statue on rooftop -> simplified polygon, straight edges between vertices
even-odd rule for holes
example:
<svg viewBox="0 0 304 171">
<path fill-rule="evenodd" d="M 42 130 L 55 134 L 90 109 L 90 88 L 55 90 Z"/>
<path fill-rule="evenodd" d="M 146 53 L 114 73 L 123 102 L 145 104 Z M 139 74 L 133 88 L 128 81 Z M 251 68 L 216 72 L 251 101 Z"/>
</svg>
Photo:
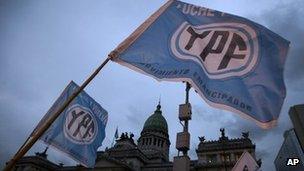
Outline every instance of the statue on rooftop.
<svg viewBox="0 0 304 171">
<path fill-rule="evenodd" d="M 221 128 L 220 130 L 221 132 L 221 136 L 224 137 L 225 137 L 225 128 Z"/>
<path fill-rule="evenodd" d="M 44 157 L 42 158 L 47 158 L 47 151 L 49 147 L 47 146 L 44 151 L 40 153 L 38 152 L 34 153 L 36 154 L 36 156 Z"/>
<path fill-rule="evenodd" d="M 120 139 L 125 139 L 125 134 L 123 132 L 120 137 Z"/>
<path fill-rule="evenodd" d="M 134 135 L 133 133 L 130 133 L 130 139 L 133 139 Z"/>
<path fill-rule="evenodd" d="M 242 136 L 246 139 L 250 138 L 249 137 L 249 131 L 245 132 L 242 132 Z"/>
<path fill-rule="evenodd" d="M 205 140 L 205 136 L 201 136 L 203 137 L 198 137 L 200 141 L 200 142 L 204 142 Z"/>
</svg>

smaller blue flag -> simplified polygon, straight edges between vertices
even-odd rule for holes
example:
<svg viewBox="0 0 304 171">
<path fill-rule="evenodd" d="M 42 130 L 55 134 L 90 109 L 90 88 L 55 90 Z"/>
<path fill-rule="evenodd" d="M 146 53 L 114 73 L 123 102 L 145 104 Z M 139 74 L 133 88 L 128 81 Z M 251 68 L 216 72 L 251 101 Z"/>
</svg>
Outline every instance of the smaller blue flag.
<svg viewBox="0 0 304 171">
<path fill-rule="evenodd" d="M 115 133 L 115 139 L 117 139 L 119 137 L 118 132 L 118 128 L 117 126 Z"/>
<path fill-rule="evenodd" d="M 94 99 L 89 96 L 86 92 L 82 91 L 59 116 L 54 122 L 51 126 L 39 139 L 67 154 L 74 159 L 79 162 L 83 165 L 87 167 L 94 167 L 96 158 L 97 149 L 101 146 L 103 141 L 105 137 L 105 129 L 108 117 L 107 111 L 100 106 Z M 35 130 L 37 130 L 46 119 L 51 115 L 65 102 L 79 86 L 72 81 L 65 89 L 42 120 L 40 122 L 31 135 L 35 134 Z"/>
</svg>

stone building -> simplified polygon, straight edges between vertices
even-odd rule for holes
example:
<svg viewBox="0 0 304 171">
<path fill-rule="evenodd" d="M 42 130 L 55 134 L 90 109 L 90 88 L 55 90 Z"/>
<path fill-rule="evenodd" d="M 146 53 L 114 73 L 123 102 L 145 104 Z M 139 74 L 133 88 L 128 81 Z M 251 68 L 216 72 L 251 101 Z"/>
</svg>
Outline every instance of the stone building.
<svg viewBox="0 0 304 171">
<path fill-rule="evenodd" d="M 195 165 L 195 170 L 231 170 L 244 151 L 244 150 L 248 151 L 255 159 L 255 146 L 252 142 L 249 137 L 249 132 L 242 133 L 242 138 L 230 139 L 225 135 L 225 130 L 221 128 L 221 136 L 219 140 L 213 141 L 205 141 L 205 137 L 199 137 L 200 143 L 196 151 L 198 159 Z M 261 163 L 260 159 L 257 163 Z"/>
<path fill-rule="evenodd" d="M 283 135 L 284 139 L 284 140 L 278 153 L 274 161 L 275 166 L 277 171 L 287 171 L 291 170 L 298 171 L 303 171 L 304 169 L 304 151 L 303 153 L 304 145 L 304 104 L 299 104 L 301 105 L 296 105 L 291 107 L 289 111 L 289 115 L 292 122 L 293 128 L 290 129 L 285 131 Z M 300 162 L 295 165 L 289 165 L 288 162 L 289 159 L 298 159 L 299 161 Z"/>
<path fill-rule="evenodd" d="M 167 122 L 162 113 L 160 104 L 158 104 L 155 111 L 145 122 L 139 138 L 138 138 L 137 142 L 133 139 L 134 134 L 122 133 L 120 137 L 116 141 L 115 145 L 102 151 L 98 152 L 94 170 L 109 171 L 137 170 L 148 171 L 171 171 L 173 167 L 173 163 L 169 159 L 170 139 L 169 141 L 168 127 Z M 191 160 L 190 165 L 191 170 L 206 171 L 222 171 L 231 170 L 237 160 L 242 154 L 245 149 L 255 157 L 255 146 L 249 138 L 249 133 L 243 133 L 242 138 L 230 139 L 225 135 L 225 130 L 221 128 L 221 137 L 215 141 L 206 141 L 204 137 L 199 137 L 200 142 L 196 150 L 197 156 L 197 160 Z M 15 170 L 19 171 L 30 170 L 35 170 L 48 171 L 55 170 L 59 171 L 82 170 L 92 170 L 79 165 L 77 166 L 64 166 L 61 164 L 56 164 L 47 160 L 46 150 L 42 153 L 36 153 L 36 156 L 27 156 L 22 158 L 17 164 Z"/>
</svg>

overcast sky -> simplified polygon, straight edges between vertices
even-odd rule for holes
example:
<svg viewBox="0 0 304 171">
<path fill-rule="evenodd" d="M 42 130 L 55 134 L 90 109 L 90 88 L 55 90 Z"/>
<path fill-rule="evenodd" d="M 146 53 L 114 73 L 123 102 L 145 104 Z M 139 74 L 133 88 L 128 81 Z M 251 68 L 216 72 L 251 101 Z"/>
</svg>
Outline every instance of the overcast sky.
<svg viewBox="0 0 304 171">
<path fill-rule="evenodd" d="M 160 0 L 147 1 L 139 0 L 93 0 L 89 1 L 71 0 L 64 1 L 56 0 L 35 0 L 1 0 L 0 5 L 0 146 L 0 168 L 13 155 L 71 79 L 80 84 L 104 60 L 108 53 L 112 50 L 142 22 L 166 1 Z M 235 138 L 240 137 L 242 131 L 250 131 L 250 136 L 256 145 L 256 154 L 258 158 L 262 158 L 264 170 L 275 170 L 273 162 L 283 140 L 283 132 L 292 127 L 288 114 L 289 106 L 304 103 L 303 89 L 304 81 L 304 50 L 303 46 L 304 38 L 304 1 L 298 0 L 291 1 L 265 0 L 235 0 L 231 1 L 215 0 L 188 0 L 187 2 L 248 18 L 269 28 L 291 42 L 289 54 L 286 62 L 284 75 L 287 88 L 287 96 L 279 120 L 278 126 L 270 130 L 263 130 L 250 121 L 245 120 L 230 112 L 212 108 L 208 105 L 192 90 L 190 94 L 190 101 L 193 107 L 193 117 L 190 122 L 191 142 L 191 159 L 196 159 L 195 149 L 199 143 L 198 136 L 205 136 L 207 140 L 217 140 L 220 135 L 219 129 L 224 126 L 229 137 Z M 106 132 L 106 137 L 101 150 L 111 144 L 116 127 L 118 126 L 120 132 L 133 132 L 137 140 L 145 120 L 154 112 L 160 95 L 163 113 L 168 122 L 171 145 L 170 154 L 171 159 L 176 155 L 175 144 L 176 133 L 183 130 L 177 119 L 178 111 L 178 105 L 184 102 L 184 93 L 185 85 L 181 83 L 163 82 L 158 82 L 151 78 L 128 69 L 115 63 L 110 62 L 85 90 L 110 113 Z M 56 163 L 62 162 L 68 165 L 76 164 L 63 154 L 49 149 L 49 159 Z M 43 150 L 45 145 L 38 141 L 28 154 Z"/>
</svg>

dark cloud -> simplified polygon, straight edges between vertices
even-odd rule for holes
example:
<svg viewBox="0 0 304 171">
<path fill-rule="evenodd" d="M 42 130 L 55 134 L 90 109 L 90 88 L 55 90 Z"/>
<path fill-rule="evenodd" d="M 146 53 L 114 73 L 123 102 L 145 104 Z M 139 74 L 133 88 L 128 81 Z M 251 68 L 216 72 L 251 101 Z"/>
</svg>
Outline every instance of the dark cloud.
<svg viewBox="0 0 304 171">
<path fill-rule="evenodd" d="M 233 137 L 239 137 L 241 136 L 241 132 L 245 132 L 249 131 L 251 139 L 257 142 L 258 141 L 262 141 L 264 137 L 273 135 L 282 134 L 283 131 L 291 127 L 291 124 L 288 119 L 287 117 L 287 120 L 282 120 L 276 127 L 269 129 L 263 129 L 259 127 L 252 121 L 245 119 L 242 118 L 238 116 L 234 116 L 233 119 L 226 121 L 222 122 L 223 127 L 227 129 L 228 136 L 229 135 Z"/>
<path fill-rule="evenodd" d="M 269 150 L 265 149 L 257 148 L 256 151 L 256 158 L 257 160 L 261 159 L 262 161 L 262 168 L 263 168 L 268 171 L 272 170 L 276 170 L 274 169 L 273 160 L 273 154 L 271 154 L 275 152 L 270 152 Z"/>
<path fill-rule="evenodd" d="M 203 107 L 200 105 L 192 105 L 192 111 L 193 115 L 195 115 L 199 117 L 199 120 L 202 120 L 210 122 L 221 122 L 227 120 L 227 118 L 224 111 L 210 108 L 211 107 L 205 108 L 207 107 Z"/>
<path fill-rule="evenodd" d="M 191 159 L 193 159 L 197 158 L 197 155 L 196 150 L 198 147 L 198 142 L 196 138 L 193 142 L 193 138 L 191 138 L 191 142 L 190 149 L 188 152 L 189 155 Z"/>
<path fill-rule="evenodd" d="M 265 149 L 261 150 L 263 149 L 257 149 L 256 152 L 256 157 L 257 159 L 264 158 L 264 159 L 267 158 L 271 157 L 271 153 L 269 152 Z"/>
<path fill-rule="evenodd" d="M 259 16 L 256 18 L 265 22 L 267 27 L 280 35 L 291 42 L 288 56 L 286 61 L 285 68 L 285 82 L 287 86 L 287 94 L 297 94 L 298 91 L 303 91 L 304 73 L 304 48 L 303 44 L 304 40 L 304 20 L 303 16 L 304 12 L 304 1 L 298 0 L 294 0 L 296 1 L 282 3 L 277 5 L 270 9 L 265 11 Z M 260 130 L 262 129 L 255 130 L 256 134 L 263 136 L 268 133 L 277 134 L 281 134 L 292 126 L 287 113 L 291 105 L 296 105 L 292 103 L 299 100 L 303 102 L 303 98 L 301 95 L 293 96 L 287 96 L 281 114 L 279 121 L 279 125 L 275 128 L 268 131 Z M 254 127 L 249 123 L 241 122 L 241 125 L 245 128 L 250 130 L 254 130 Z"/>
<path fill-rule="evenodd" d="M 37 99 L 31 98 L 26 99 L 25 97 L 21 98 L 18 97 L 23 95 L 27 97 L 28 93 L 21 93 L 24 91 L 20 87 L 18 92 L 12 92 L 8 89 L 3 87 L 0 91 L 1 96 L 0 99 L 0 114 L 1 118 L 0 122 L 1 128 L 0 135 L 1 139 L 0 144 L 0 168 L 3 168 L 5 164 L 14 154 L 23 143 L 30 134 L 30 132 L 36 124 L 39 118 L 34 118 L 32 113 L 37 112 L 27 106 L 36 106 L 31 103 L 37 103 Z M 64 157 L 55 152 L 55 150 L 48 150 L 49 158 L 57 164 L 60 160 L 66 164 L 72 164 L 71 159 Z M 32 155 L 36 152 L 42 151 L 46 145 L 38 141 L 31 149 L 26 155 Z M 30 120 L 29 122 L 25 122 L 26 118 Z M 57 155 L 54 159 L 54 154 L 57 154 Z"/>
<path fill-rule="evenodd" d="M 287 4 L 281 4 L 269 10 L 264 12 L 259 18 L 265 22 L 269 28 L 283 37 L 290 41 L 290 48 L 288 56 L 286 63 L 285 71 L 285 75 L 286 81 L 291 88 L 295 88 L 292 86 L 299 81 L 303 82 L 304 74 L 304 68 L 303 70 L 304 62 L 304 48 L 303 44 L 304 40 L 304 24 L 303 26 L 304 20 L 303 16 L 304 10 L 304 1 L 297 0 L 299 1 L 291 1 Z"/>
<path fill-rule="evenodd" d="M 4 91 L 1 88 L 0 95 L 1 93 L 0 100 L 0 115 L 1 117 L 0 122 L 1 128 L 0 135 L 1 139 L 0 144 L 0 168 L 3 166 L 5 162 L 9 160 L 9 156 L 13 156 L 13 151 L 17 151 L 18 147 L 22 145 L 23 141 L 26 139 L 26 135 L 29 135 L 29 132 L 26 130 L 22 128 L 27 127 L 28 127 L 27 123 L 23 122 L 24 118 L 26 118 L 27 114 L 28 113 L 25 113 L 23 109 L 26 109 L 26 103 L 25 103 L 20 99 L 16 98 L 12 92 Z M 20 116 L 18 117 L 10 117 L 12 116 Z"/>
<path fill-rule="evenodd" d="M 249 131 L 251 139 L 257 144 L 256 154 L 257 158 L 262 158 L 263 163 L 262 165 L 265 170 L 274 170 L 273 162 L 278 151 L 283 141 L 283 136 L 284 131 L 292 127 L 288 114 L 289 107 L 299 102 L 304 101 L 303 97 L 300 95 L 303 90 L 304 80 L 304 48 L 303 44 L 304 40 L 304 20 L 303 16 L 304 12 L 304 1 L 292 1 L 292 2 L 281 4 L 263 12 L 260 16 L 253 17 L 267 26 L 271 30 L 277 33 L 291 42 L 289 52 L 285 66 L 285 73 L 284 73 L 287 90 L 287 96 L 285 100 L 285 103 L 282 109 L 280 118 L 276 127 L 269 130 L 265 130 L 258 127 L 253 122 L 237 117 L 231 120 L 222 122 L 223 127 L 227 128 L 228 135 L 235 137 L 239 137 L 242 131 Z"/>
<path fill-rule="evenodd" d="M 128 111 L 129 111 L 127 115 L 126 116 L 129 123 L 133 124 L 133 125 L 138 127 L 138 126 L 142 128 L 143 125 L 145 120 L 149 115 L 145 114 L 147 113 L 147 111 L 143 111 L 143 108 L 139 108 L 132 105 L 128 107 Z"/>
</svg>

